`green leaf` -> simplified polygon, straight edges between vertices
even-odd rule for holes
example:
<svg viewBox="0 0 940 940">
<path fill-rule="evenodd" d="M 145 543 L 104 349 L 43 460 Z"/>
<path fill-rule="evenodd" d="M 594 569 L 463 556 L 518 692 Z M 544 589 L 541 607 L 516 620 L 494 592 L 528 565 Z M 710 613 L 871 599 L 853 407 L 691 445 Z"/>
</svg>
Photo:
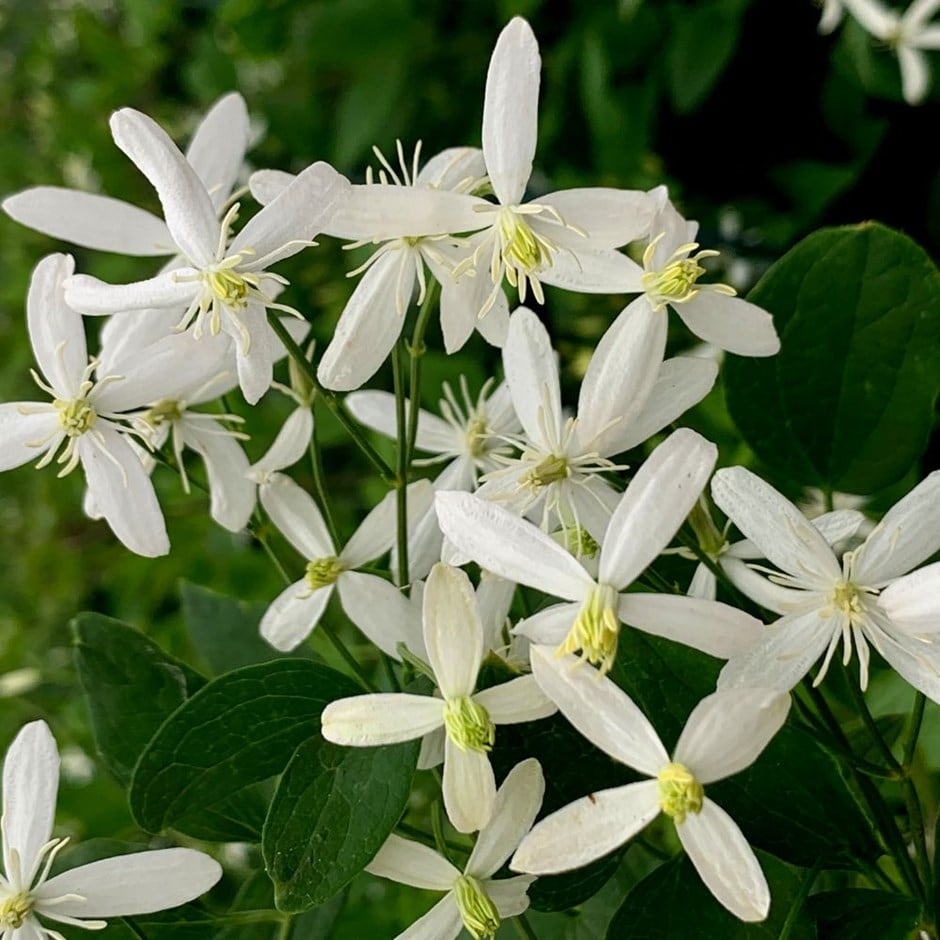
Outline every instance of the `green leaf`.
<svg viewBox="0 0 940 940">
<path fill-rule="evenodd" d="M 319 733 L 321 711 L 329 701 L 362 692 L 354 682 L 326 667 L 304 660 L 285 659 L 243 668 L 212 680 L 167 719 L 142 754 L 135 769 L 129 795 L 131 810 L 138 823 L 147 831 L 158 832 L 200 811 L 216 809 L 223 800 L 284 770 L 297 746 Z"/>
<path fill-rule="evenodd" d="M 284 656 L 259 637 L 258 626 L 267 606 L 263 603 L 242 601 L 216 592 L 205 587 L 182 580 L 181 589 L 183 615 L 186 627 L 195 648 L 215 674 L 222 674 L 247 665 L 274 660 Z"/>
<path fill-rule="evenodd" d="M 339 892 L 375 855 L 401 817 L 407 803 L 419 749 L 418 740 L 388 747 L 350 748 L 336 746 L 317 736 L 300 745 L 281 777 L 264 828 L 262 844 L 266 866 L 274 884 L 277 909 L 297 913 L 318 906 Z"/>
<path fill-rule="evenodd" d="M 184 663 L 170 656 L 136 629 L 122 622 L 94 613 L 80 613 L 71 623 L 74 640 L 74 656 L 81 684 L 90 710 L 92 727 L 98 751 L 107 767 L 124 786 L 128 784 L 139 756 L 164 720 L 191 695 L 205 684 L 206 680 Z"/>
<path fill-rule="evenodd" d="M 772 312 L 783 345 L 779 355 L 765 359 L 729 357 L 723 370 L 729 411 L 749 445 L 763 461 L 798 484 L 868 494 L 899 480 L 923 453 L 933 422 L 940 362 L 940 274 L 926 253 L 906 236 L 875 223 L 821 230 L 806 238 L 769 269 L 747 299 Z"/>
<path fill-rule="evenodd" d="M 875 890 L 859 889 L 844 889 L 820 893 L 810 898 L 807 904 L 817 921 L 819 940 L 908 940 L 919 925 L 921 911 L 918 902 L 912 898 Z"/>
<path fill-rule="evenodd" d="M 719 938 L 723 940 L 777 940 L 800 890 L 800 877 L 782 862 L 766 854 L 756 853 L 768 882 L 772 900 L 768 919 L 759 923 L 744 923 L 726 910 L 711 894 L 686 856 L 680 855 L 663 865 L 634 887 L 614 917 L 606 934 L 607 940 L 661 940 L 665 938 Z M 804 908 L 796 914 L 788 936 L 789 940 L 814 940 L 816 934 L 811 917 Z"/>
</svg>

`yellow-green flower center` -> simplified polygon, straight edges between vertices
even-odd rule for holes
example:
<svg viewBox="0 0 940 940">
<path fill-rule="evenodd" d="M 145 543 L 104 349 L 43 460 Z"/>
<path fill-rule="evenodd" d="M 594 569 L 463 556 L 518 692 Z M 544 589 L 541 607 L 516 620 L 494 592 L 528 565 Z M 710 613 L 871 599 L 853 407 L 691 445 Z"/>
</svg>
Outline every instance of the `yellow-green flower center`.
<svg viewBox="0 0 940 940">
<path fill-rule="evenodd" d="M 249 280 L 233 268 L 219 268 L 204 273 L 204 282 L 216 299 L 229 308 L 240 308 L 246 305 L 251 286 Z"/>
<path fill-rule="evenodd" d="M 0 927 L 16 929 L 21 927 L 33 908 L 34 900 L 29 893 L 21 891 L 4 899 L 0 905 Z"/>
<path fill-rule="evenodd" d="M 520 484 L 537 489 L 563 480 L 570 476 L 571 471 L 566 458 L 562 456 L 550 455 L 542 460 L 534 467 L 527 470 L 520 478 Z"/>
<path fill-rule="evenodd" d="M 516 212 L 511 207 L 505 207 L 499 211 L 497 226 L 500 245 L 500 256 L 506 266 L 508 279 L 512 285 L 516 287 L 515 270 L 520 268 L 527 273 L 536 273 L 552 265 L 551 253 L 556 249 L 549 241 L 535 232 L 525 220 L 523 215 Z"/>
<path fill-rule="evenodd" d="M 94 409 L 85 397 L 80 397 L 69 400 L 54 399 L 53 404 L 57 410 L 60 425 L 66 435 L 73 438 L 81 436 L 93 427 L 97 419 L 97 415 Z"/>
<path fill-rule="evenodd" d="M 575 525 L 565 529 L 565 544 L 568 551 L 579 557 L 595 558 L 600 550 L 600 546 L 592 536 L 583 527 Z"/>
<path fill-rule="evenodd" d="M 305 580 L 310 590 L 314 591 L 334 583 L 343 571 L 344 567 L 340 559 L 335 556 L 312 560 L 307 564 Z"/>
<path fill-rule="evenodd" d="M 587 596 L 570 631 L 558 650 L 563 653 L 573 653 L 580 650 L 582 657 L 605 673 L 611 669 L 616 655 L 620 624 L 618 613 L 618 594 L 612 586 L 602 583 L 595 586 Z"/>
<path fill-rule="evenodd" d="M 443 710 L 443 718 L 447 735 L 462 751 L 471 750 L 481 752 L 490 752 L 495 740 L 495 725 L 490 719 L 488 710 L 468 696 L 445 700 Z"/>
<path fill-rule="evenodd" d="M 865 618 L 865 607 L 863 597 L 864 593 L 874 593 L 849 581 L 841 580 L 836 583 L 827 599 L 828 607 L 821 611 L 822 615 L 828 616 L 834 611 L 843 614 L 849 622 L 854 623 Z"/>
<path fill-rule="evenodd" d="M 477 458 L 481 457 L 485 454 L 488 436 L 486 417 L 480 414 L 475 414 L 466 426 L 465 439 L 470 456 Z"/>
<path fill-rule="evenodd" d="M 700 813 L 702 808 L 704 797 L 703 787 L 683 764 L 669 763 L 657 776 L 659 791 L 659 804 L 663 812 L 673 818 L 677 824 L 681 824 L 689 813 Z"/>
<path fill-rule="evenodd" d="M 462 875 L 457 879 L 453 891 L 464 927 L 474 940 L 491 940 L 500 926 L 500 916 L 495 904 L 487 895 L 478 880 L 468 875 Z"/>
<path fill-rule="evenodd" d="M 145 422 L 152 427 L 156 428 L 166 423 L 176 422 L 182 418 L 182 414 L 178 400 L 168 399 L 164 399 L 159 401 L 144 413 L 142 417 Z"/>
<path fill-rule="evenodd" d="M 655 310 L 661 310 L 667 303 L 678 304 L 691 300 L 704 289 L 730 296 L 737 294 L 733 287 L 723 284 L 697 285 L 698 278 L 707 271 L 699 262 L 702 258 L 718 256 L 719 252 L 712 250 L 697 251 L 698 243 L 691 242 L 677 248 L 664 265 L 658 270 L 651 269 L 656 246 L 663 236 L 662 233 L 651 241 L 643 255 L 643 264 L 646 271 L 641 278 L 642 286 Z"/>
</svg>

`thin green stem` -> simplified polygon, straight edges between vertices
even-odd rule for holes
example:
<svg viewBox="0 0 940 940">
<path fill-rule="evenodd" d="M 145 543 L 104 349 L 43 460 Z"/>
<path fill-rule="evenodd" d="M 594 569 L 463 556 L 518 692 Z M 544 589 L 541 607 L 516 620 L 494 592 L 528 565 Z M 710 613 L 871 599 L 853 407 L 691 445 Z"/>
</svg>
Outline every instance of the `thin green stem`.
<svg viewBox="0 0 940 940">
<path fill-rule="evenodd" d="M 385 669 L 390 684 L 395 692 L 402 692 L 402 687 L 400 681 L 394 667 L 394 660 L 388 655 L 382 652 L 381 660 Z"/>
<path fill-rule="evenodd" d="M 879 886 L 892 893 L 903 893 L 903 890 L 889 875 L 876 865 L 858 858 L 857 863 L 859 868 L 869 879 L 875 885 Z"/>
<path fill-rule="evenodd" d="M 320 396 L 362 452 L 389 485 L 395 485 L 395 475 L 392 469 L 364 435 L 354 420 L 348 413 L 343 405 L 333 392 L 327 389 L 319 382 L 315 368 L 307 359 L 300 347 L 294 340 L 274 311 L 268 311 L 268 320 L 272 328 L 287 350 L 292 359 L 310 381 Z"/>
<path fill-rule="evenodd" d="M 309 453 L 316 497 L 329 533 L 334 545 L 339 545 L 339 536 L 328 497 L 325 482 L 325 477 L 317 433 L 317 426 L 315 421 L 309 445 Z"/>
<path fill-rule="evenodd" d="M 436 303 L 440 285 L 435 281 L 429 285 L 418 313 L 409 349 L 410 359 L 409 394 L 410 403 L 408 417 L 406 459 L 407 465 L 411 466 L 416 438 L 421 398 L 421 363 L 426 350 L 424 339 L 431 313 Z"/>
<path fill-rule="evenodd" d="M 537 935 L 529 923 L 524 914 L 520 914 L 515 917 L 514 921 L 519 935 L 526 940 L 538 940 Z"/>
<path fill-rule="evenodd" d="M 293 917 L 289 915 L 282 920 L 278 933 L 278 940 L 288 940 L 291 934 L 293 923 Z"/>
<path fill-rule="evenodd" d="M 914 759 L 925 710 L 926 697 L 923 692 L 917 691 L 915 697 L 913 708 L 903 741 L 903 750 L 902 765 L 906 774 L 909 774 Z"/>
<path fill-rule="evenodd" d="M 904 735 L 902 747 L 902 786 L 918 863 L 922 880 L 927 889 L 933 884 L 934 878 L 926 843 L 926 833 L 923 814 L 912 771 L 919 736 L 923 721 L 926 699 L 924 693 L 917 691 L 909 722 Z"/>
<path fill-rule="evenodd" d="M 788 940 L 797 922 L 797 919 L 819 873 L 821 866 L 818 860 L 812 868 L 808 869 L 802 879 L 778 936 L 778 940 Z"/>
<path fill-rule="evenodd" d="M 345 645 L 337 633 L 325 620 L 320 620 L 319 629 L 325 634 L 344 661 L 367 690 L 371 692 L 378 692 L 377 688 L 363 668 Z"/>
<path fill-rule="evenodd" d="M 147 936 L 131 917 L 123 916 L 120 919 L 123 924 L 140 940 L 148 940 Z"/>
<path fill-rule="evenodd" d="M 867 704 L 862 690 L 852 676 L 847 676 L 849 688 L 857 709 L 862 720 L 886 764 L 900 776 L 902 772 L 901 764 L 898 762 L 884 738 Z"/>
<path fill-rule="evenodd" d="M 248 530 L 254 539 L 260 544 L 270 560 L 275 567 L 285 584 L 292 584 L 293 580 L 288 573 L 270 544 L 266 536 L 258 526 L 249 526 Z"/>
<path fill-rule="evenodd" d="M 407 506 L 407 488 L 409 469 L 407 411 L 403 377 L 404 367 L 404 341 L 400 338 L 396 343 L 392 356 L 397 435 L 396 468 L 397 547 L 398 582 L 403 586 L 409 584 Z M 412 403 L 410 411 L 416 411 L 416 406 Z"/>
</svg>

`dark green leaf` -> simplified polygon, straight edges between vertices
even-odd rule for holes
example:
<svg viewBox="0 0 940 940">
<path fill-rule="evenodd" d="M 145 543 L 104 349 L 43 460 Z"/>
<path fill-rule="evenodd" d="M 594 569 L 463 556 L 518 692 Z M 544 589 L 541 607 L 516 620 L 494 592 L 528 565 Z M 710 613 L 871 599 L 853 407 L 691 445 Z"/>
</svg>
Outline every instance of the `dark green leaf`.
<svg viewBox="0 0 940 940">
<path fill-rule="evenodd" d="M 329 668 L 304 660 L 287 659 L 246 667 L 213 680 L 170 716 L 154 737 L 136 765 L 130 791 L 130 806 L 136 820 L 145 829 L 156 833 L 202 810 L 215 809 L 222 800 L 278 773 L 286 767 L 296 747 L 319 732 L 321 711 L 329 701 L 361 692 L 355 683 Z"/>
<path fill-rule="evenodd" d="M 746 440 L 761 459 L 799 484 L 867 494 L 897 481 L 923 453 L 932 426 L 940 360 L 940 274 L 926 253 L 908 237 L 872 222 L 857 226 L 822 230 L 806 238 L 772 267 L 753 290 L 748 299 L 772 312 L 783 345 L 780 354 L 766 359 L 730 358 L 723 369 L 729 410 Z"/>
<path fill-rule="evenodd" d="M 275 886 L 276 903 L 280 910 L 297 913 L 323 903 L 341 890 L 372 859 L 399 820 L 406 807 L 419 748 L 418 740 L 388 747 L 352 748 L 338 747 L 316 736 L 299 747 L 282 775 L 265 824 L 262 842 L 266 866 Z"/>
<path fill-rule="evenodd" d="M 809 909 L 816 917 L 819 940 L 908 940 L 916 929 L 920 919 L 920 905 L 912 898 L 875 890 L 859 889 L 843 889 L 821 893 L 814 896 L 807 902 Z"/>
</svg>

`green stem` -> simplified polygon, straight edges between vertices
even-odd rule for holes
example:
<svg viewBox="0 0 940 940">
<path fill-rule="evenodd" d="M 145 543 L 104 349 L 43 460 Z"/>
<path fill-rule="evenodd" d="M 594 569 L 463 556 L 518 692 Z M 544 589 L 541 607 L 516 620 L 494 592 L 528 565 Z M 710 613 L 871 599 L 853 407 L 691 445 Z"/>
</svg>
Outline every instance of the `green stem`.
<svg viewBox="0 0 940 940">
<path fill-rule="evenodd" d="M 325 620 L 320 620 L 318 627 L 325 634 L 344 661 L 360 681 L 363 686 L 370 692 L 377 692 L 378 689 L 332 627 L 327 624 Z"/>
<path fill-rule="evenodd" d="M 859 868 L 869 879 L 874 884 L 892 893 L 903 893 L 902 889 L 889 875 L 876 865 L 860 859 L 857 860 Z"/>
<path fill-rule="evenodd" d="M 356 423 L 333 392 L 325 388 L 319 381 L 314 367 L 307 359 L 299 346 L 290 335 L 275 312 L 268 310 L 268 321 L 275 333 L 281 341 L 296 364 L 304 373 L 325 403 L 369 461 L 388 484 L 395 485 L 395 475 L 391 468 L 364 435 Z"/>
<path fill-rule="evenodd" d="M 120 919 L 123 924 L 140 940 L 147 940 L 147 936 L 131 917 L 123 916 Z"/>
<path fill-rule="evenodd" d="M 910 720 L 904 737 L 902 762 L 905 773 L 909 773 L 913 762 L 924 715 L 926 699 L 925 694 L 919 691 L 916 694 Z"/>
<path fill-rule="evenodd" d="M 869 709 L 862 690 L 852 676 L 847 676 L 849 688 L 861 718 L 886 764 L 900 776 L 902 772 L 901 766 L 895 757 L 880 731 L 874 718 Z"/>
<path fill-rule="evenodd" d="M 409 349 L 410 357 L 409 397 L 410 403 L 408 417 L 406 461 L 409 467 L 413 458 L 421 399 L 421 363 L 426 350 L 424 339 L 431 313 L 436 302 L 439 289 L 439 284 L 435 281 L 429 285 L 418 313 Z"/>
<path fill-rule="evenodd" d="M 402 687 L 394 667 L 394 660 L 388 655 L 382 652 L 381 659 L 390 683 L 395 692 L 402 692 Z"/>
<path fill-rule="evenodd" d="M 538 940 L 538 937 L 526 918 L 524 914 L 520 914 L 515 917 L 514 922 L 519 935 L 526 940 Z"/>
<path fill-rule="evenodd" d="M 821 865 L 818 860 L 805 874 L 802 880 L 779 933 L 778 940 L 788 940 L 796 924 L 797 919 L 819 873 Z"/>
<path fill-rule="evenodd" d="M 334 545 L 339 545 L 339 534 L 332 513 L 327 493 L 321 455 L 317 433 L 317 425 L 315 421 L 309 447 L 309 452 L 316 496 L 326 525 Z"/>
<path fill-rule="evenodd" d="M 281 577 L 285 584 L 291 584 L 293 581 L 275 552 L 269 543 L 267 537 L 258 526 L 249 526 L 248 531 L 252 536 L 262 547 Z"/>
<path fill-rule="evenodd" d="M 396 453 L 396 496 L 397 518 L 398 580 L 400 585 L 405 587 L 409 582 L 407 507 L 407 488 L 409 469 L 408 440 L 408 420 L 403 377 L 404 367 L 404 341 L 400 338 L 396 343 L 392 356 L 394 389 L 396 412 L 397 446 Z M 416 412 L 416 406 L 412 401 L 410 411 Z"/>
<path fill-rule="evenodd" d="M 278 934 L 278 940 L 288 940 L 291 934 L 293 923 L 293 917 L 289 915 L 282 920 Z"/>
</svg>

